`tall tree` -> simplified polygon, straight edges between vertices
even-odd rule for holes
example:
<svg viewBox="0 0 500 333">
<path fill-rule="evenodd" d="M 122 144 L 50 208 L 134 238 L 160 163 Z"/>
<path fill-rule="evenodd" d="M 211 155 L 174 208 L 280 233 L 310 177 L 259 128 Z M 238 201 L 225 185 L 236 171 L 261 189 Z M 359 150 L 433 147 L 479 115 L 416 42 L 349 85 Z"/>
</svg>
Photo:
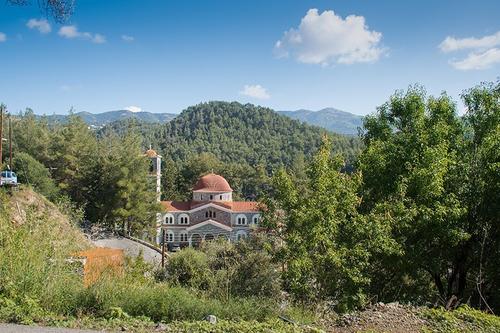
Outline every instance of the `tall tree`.
<svg viewBox="0 0 500 333">
<path fill-rule="evenodd" d="M 345 162 L 338 156 L 331 156 L 331 144 L 326 138 L 317 154 L 313 158 L 308 167 L 306 184 L 298 188 L 289 174 L 282 169 L 274 176 L 274 198 L 266 200 L 267 209 L 264 216 L 264 224 L 280 235 L 284 245 L 278 253 L 278 257 L 284 264 L 284 279 L 287 289 L 301 299 L 307 300 L 328 299 L 336 303 L 338 310 L 345 310 L 364 304 L 367 300 L 367 288 L 371 282 L 367 272 L 372 255 L 378 251 L 392 251 L 393 243 L 389 240 L 382 224 L 383 220 L 368 219 L 358 213 L 358 207 L 361 200 L 357 193 L 361 178 L 359 174 L 348 175 L 341 172 Z"/>
<path fill-rule="evenodd" d="M 70 115 L 68 123 L 55 128 L 50 149 L 51 153 L 50 166 L 52 174 L 60 189 L 79 205 L 85 206 L 90 198 L 85 194 L 89 193 L 88 187 L 95 174 L 95 166 L 98 149 L 96 137 L 80 117 L 74 115 Z"/>
<path fill-rule="evenodd" d="M 470 166 L 469 142 L 473 136 L 469 135 L 463 121 L 456 113 L 456 106 L 450 98 L 444 94 L 436 98 L 427 96 L 421 87 L 411 87 L 406 93 L 398 92 L 386 103 L 379 108 L 377 114 L 366 118 L 363 137 L 366 147 L 360 158 L 360 167 L 364 179 L 363 198 L 363 211 L 385 215 L 392 225 L 393 235 L 403 249 L 403 256 L 393 259 L 394 268 L 386 267 L 391 276 L 399 276 L 400 280 L 395 284 L 403 284 L 404 276 L 409 276 L 411 281 L 419 280 L 426 276 L 433 282 L 443 303 L 449 305 L 465 297 L 466 290 L 471 268 L 477 258 L 473 257 L 474 245 L 477 241 L 477 232 L 482 229 L 477 218 L 471 218 L 471 202 L 467 197 L 468 187 L 476 188 L 473 180 L 478 169 Z M 486 122 L 491 124 L 491 118 Z"/>
<path fill-rule="evenodd" d="M 495 83 L 485 83 L 467 91 L 462 96 L 467 109 L 465 117 L 469 130 L 467 134 L 467 148 L 464 158 L 467 162 L 464 170 L 468 177 L 463 196 L 466 200 L 468 208 L 466 217 L 468 231 L 472 236 L 468 245 L 467 252 L 469 259 L 473 278 L 468 278 L 474 282 L 468 286 L 474 296 L 475 305 L 486 310 L 500 309 L 500 269 L 498 263 L 500 256 L 500 117 L 500 80 Z"/>
<path fill-rule="evenodd" d="M 100 219 L 115 227 L 121 227 L 124 232 L 139 235 L 143 232 L 153 233 L 157 213 L 161 211 L 160 205 L 156 201 L 156 194 L 153 176 L 149 176 L 149 167 L 150 161 L 144 154 L 140 137 L 134 133 L 129 133 L 122 137 L 113 136 L 105 138 L 103 144 L 104 152 L 101 158 L 101 186 L 97 187 L 101 191 L 107 191 L 107 198 L 100 198 L 106 202 L 106 206 L 100 206 Z"/>
</svg>

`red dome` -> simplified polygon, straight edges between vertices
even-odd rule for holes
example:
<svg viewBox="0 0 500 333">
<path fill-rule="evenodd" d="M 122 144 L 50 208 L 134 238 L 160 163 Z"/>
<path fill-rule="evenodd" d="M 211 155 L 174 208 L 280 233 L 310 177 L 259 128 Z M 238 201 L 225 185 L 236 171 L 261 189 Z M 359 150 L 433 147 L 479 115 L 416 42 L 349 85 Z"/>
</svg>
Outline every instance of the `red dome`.
<svg viewBox="0 0 500 333">
<path fill-rule="evenodd" d="M 145 152 L 145 156 L 149 157 L 150 158 L 157 157 L 158 155 L 156 151 L 150 148 L 151 149 L 149 149 Z"/>
<path fill-rule="evenodd" d="M 212 173 L 204 176 L 200 178 L 194 187 L 192 191 L 213 192 L 232 192 L 232 190 L 226 179 L 219 175 Z"/>
</svg>

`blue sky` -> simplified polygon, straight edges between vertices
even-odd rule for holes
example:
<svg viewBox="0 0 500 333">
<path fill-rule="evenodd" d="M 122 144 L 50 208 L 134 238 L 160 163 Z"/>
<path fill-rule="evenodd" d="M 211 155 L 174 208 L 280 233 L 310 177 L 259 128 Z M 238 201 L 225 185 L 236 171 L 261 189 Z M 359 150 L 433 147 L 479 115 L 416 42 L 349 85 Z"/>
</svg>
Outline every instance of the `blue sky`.
<svg viewBox="0 0 500 333">
<path fill-rule="evenodd" d="M 72 107 L 77 111 L 103 112 L 133 106 L 149 112 L 179 112 L 190 105 L 209 100 L 234 100 L 268 106 L 278 110 L 314 109 L 334 107 L 358 114 L 371 113 L 397 89 L 406 89 L 411 83 L 423 84 L 430 94 L 438 94 L 445 90 L 457 101 L 461 91 L 484 81 L 491 81 L 500 76 L 500 1 L 320 1 L 260 0 L 244 1 L 226 0 L 202 1 L 76 0 L 76 11 L 68 22 L 59 24 L 44 16 L 36 6 L 12 7 L 0 2 L 0 99 L 13 113 L 30 106 L 39 114 L 66 113 Z"/>
</svg>

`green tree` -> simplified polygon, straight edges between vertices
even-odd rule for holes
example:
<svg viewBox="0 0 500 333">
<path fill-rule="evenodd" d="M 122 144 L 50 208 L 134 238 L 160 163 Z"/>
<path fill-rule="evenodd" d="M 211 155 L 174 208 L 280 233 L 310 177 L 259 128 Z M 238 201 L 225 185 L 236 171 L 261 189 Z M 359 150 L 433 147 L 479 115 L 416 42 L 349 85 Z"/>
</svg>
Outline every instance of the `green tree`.
<svg viewBox="0 0 500 333">
<path fill-rule="evenodd" d="M 50 166 L 52 170 L 52 175 L 62 192 L 70 196 L 72 200 L 82 206 L 85 206 L 89 200 L 94 200 L 95 198 L 89 197 L 89 182 L 95 175 L 95 164 L 97 160 L 97 139 L 80 117 L 71 114 L 67 124 L 61 125 L 55 128 L 52 137 L 51 145 L 50 149 L 51 153 Z"/>
<path fill-rule="evenodd" d="M 283 262 L 285 287 L 300 299 L 312 301 L 319 299 L 329 299 L 336 303 L 338 310 L 347 310 L 363 304 L 367 301 L 367 289 L 370 283 L 369 264 L 373 255 L 380 251 L 392 251 L 393 244 L 389 238 L 381 220 L 366 218 L 358 213 L 358 208 L 361 201 L 357 194 L 361 179 L 360 174 L 347 175 L 341 171 L 345 164 L 339 156 L 331 156 L 331 142 L 325 137 L 323 144 L 308 166 L 307 175 L 306 190 L 302 191 L 294 184 L 292 177 L 283 170 L 279 171 L 274 178 L 274 198 L 266 200 L 267 209 L 265 213 L 264 224 L 276 232 L 281 238 L 284 245 L 276 256 Z"/>
<path fill-rule="evenodd" d="M 28 154 L 48 167 L 51 156 L 50 148 L 52 140 L 52 133 L 45 119 L 43 118 L 37 118 L 32 109 L 27 109 L 12 119 L 13 131 L 13 148 L 14 152 L 23 152 Z"/>
<path fill-rule="evenodd" d="M 14 155 L 13 162 L 13 167 L 17 174 L 19 183 L 31 185 L 39 193 L 43 195 L 53 202 L 59 194 L 59 190 L 51 177 L 47 168 L 27 153 L 19 152 Z"/>
<path fill-rule="evenodd" d="M 111 190 L 106 205 L 107 210 L 105 219 L 114 225 L 120 225 L 123 231 L 137 235 L 146 230 L 151 235 L 155 226 L 156 216 L 161 210 L 160 204 L 156 202 L 155 181 L 154 177 L 149 175 L 149 160 L 144 154 L 140 137 L 132 132 L 121 138 L 116 136 L 107 138 L 105 155 L 101 159 L 101 173 L 102 183 Z"/>
<path fill-rule="evenodd" d="M 463 122 L 456 113 L 456 105 L 445 93 L 438 97 L 427 97 L 422 87 L 412 87 L 405 93 L 399 92 L 392 96 L 390 101 L 379 107 L 376 115 L 365 117 L 363 138 L 366 148 L 360 156 L 359 167 L 363 175 L 363 212 L 382 216 L 392 225 L 392 233 L 403 251 L 401 256 L 385 258 L 382 279 L 387 284 L 402 286 L 407 292 L 410 286 L 426 286 L 433 282 L 443 303 L 447 304 L 451 298 L 463 298 L 470 265 L 469 246 L 473 234 L 467 223 L 467 203 L 463 196 L 464 184 L 468 184 L 467 161 L 464 155 L 466 147 L 466 136 Z M 392 288 L 393 293 L 388 293 L 387 297 L 395 297 L 396 290 Z"/>
<path fill-rule="evenodd" d="M 467 205 L 466 223 L 468 232 L 471 236 L 463 251 L 467 256 L 470 268 L 468 279 L 474 283 L 467 285 L 469 293 L 473 295 L 474 305 L 487 310 L 500 309 L 500 269 L 498 263 L 500 256 L 500 116 L 500 80 L 495 83 L 484 83 L 465 92 L 462 97 L 467 108 L 465 118 L 468 128 L 467 137 L 467 144 L 464 158 L 466 162 L 464 172 L 467 176 L 463 197 Z"/>
</svg>

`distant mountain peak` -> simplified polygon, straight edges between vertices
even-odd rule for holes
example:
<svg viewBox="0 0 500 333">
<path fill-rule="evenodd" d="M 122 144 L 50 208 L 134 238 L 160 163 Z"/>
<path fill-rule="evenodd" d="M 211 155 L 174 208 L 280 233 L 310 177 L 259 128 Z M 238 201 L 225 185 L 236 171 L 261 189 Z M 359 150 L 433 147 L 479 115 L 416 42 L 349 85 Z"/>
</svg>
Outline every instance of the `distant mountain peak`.
<svg viewBox="0 0 500 333">
<path fill-rule="evenodd" d="M 100 127 L 118 120 L 131 119 L 137 119 L 149 123 L 165 123 L 171 120 L 177 116 L 177 114 L 169 113 L 153 113 L 141 110 L 137 111 L 123 109 L 121 110 L 115 110 L 99 113 L 93 113 L 86 111 L 77 112 L 75 115 L 80 117 L 89 125 L 96 127 Z M 47 117 L 49 121 L 59 122 L 63 122 L 66 120 L 66 116 L 62 115 L 51 115 Z"/>
<path fill-rule="evenodd" d="M 331 107 L 329 107 L 316 111 L 301 109 L 293 111 L 278 111 L 280 114 L 314 125 L 322 127 L 336 133 L 352 135 L 357 135 L 358 131 L 358 127 L 362 127 L 362 117 L 354 114 Z"/>
</svg>

